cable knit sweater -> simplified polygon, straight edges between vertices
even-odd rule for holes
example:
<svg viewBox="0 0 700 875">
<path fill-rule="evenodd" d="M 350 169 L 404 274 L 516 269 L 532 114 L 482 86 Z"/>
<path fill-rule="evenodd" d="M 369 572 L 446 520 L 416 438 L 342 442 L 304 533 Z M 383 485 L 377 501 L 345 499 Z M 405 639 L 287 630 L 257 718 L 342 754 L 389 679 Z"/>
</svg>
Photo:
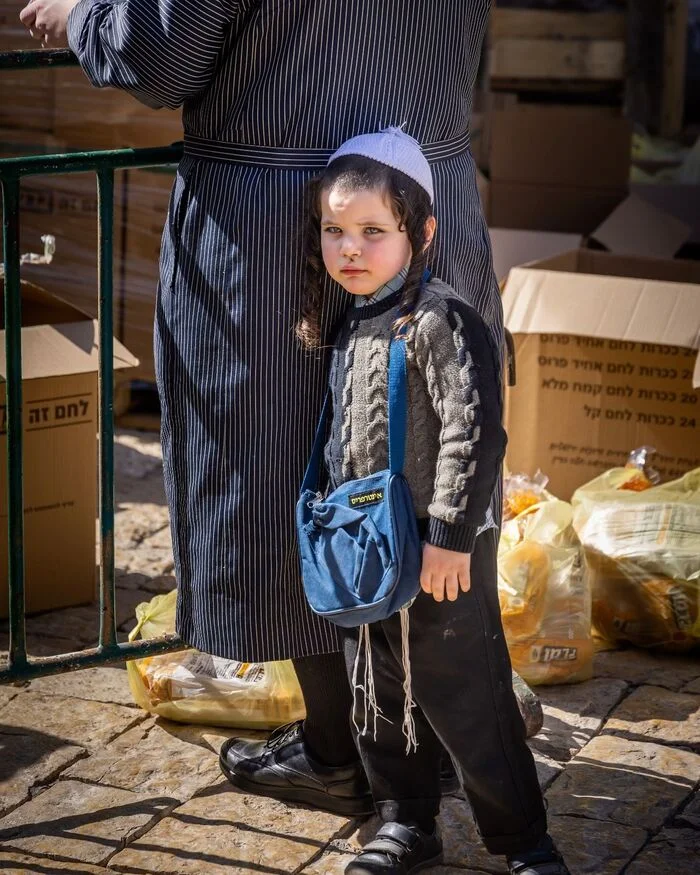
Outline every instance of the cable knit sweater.
<svg viewBox="0 0 700 875">
<path fill-rule="evenodd" d="M 408 407 L 405 475 L 410 485 L 418 519 L 427 519 L 427 542 L 462 553 L 472 551 L 478 529 L 483 525 L 505 450 L 506 438 L 501 423 L 502 410 L 499 356 L 487 327 L 477 312 L 442 282 L 433 278 L 422 291 L 406 337 L 408 384 Z M 324 453 L 332 487 L 388 468 L 388 371 L 391 331 L 401 294 L 399 290 L 374 303 L 351 308 L 338 336 L 331 363 L 330 382 L 333 405 L 331 433 Z"/>
</svg>

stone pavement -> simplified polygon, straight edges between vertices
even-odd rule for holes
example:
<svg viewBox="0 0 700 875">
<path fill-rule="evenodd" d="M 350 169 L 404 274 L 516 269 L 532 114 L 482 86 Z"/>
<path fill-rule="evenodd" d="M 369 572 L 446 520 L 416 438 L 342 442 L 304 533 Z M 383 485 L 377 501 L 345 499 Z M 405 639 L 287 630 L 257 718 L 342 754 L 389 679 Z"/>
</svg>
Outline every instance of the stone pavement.
<svg viewBox="0 0 700 875">
<path fill-rule="evenodd" d="M 22 687 L 0 686 L 0 872 L 29 873 L 216 875 L 227 873 L 328 875 L 341 872 L 355 850 L 373 834 L 376 824 L 343 818 L 238 793 L 219 775 L 217 748 L 230 731 L 208 727 L 179 725 L 150 717 L 132 704 L 123 666 L 98 668 L 36 680 Z M 548 803 L 552 831 L 574 875 L 696 875 L 700 870 L 700 659 L 655 656 L 636 651 L 610 651 L 597 654 L 594 679 L 584 684 L 540 689 L 545 711 L 545 728 L 531 743 Z M 173 587 L 172 560 L 156 435 L 119 432 L 116 457 L 118 623 L 123 637 L 132 626 L 135 605 Z M 480 845 L 465 801 L 452 796 L 443 801 L 442 826 L 445 839 L 445 865 L 431 870 L 446 875 L 506 872 L 501 859 L 488 857 Z M 36 654 L 58 653 L 96 643 L 97 607 L 92 605 L 29 618 L 29 652 Z"/>
</svg>

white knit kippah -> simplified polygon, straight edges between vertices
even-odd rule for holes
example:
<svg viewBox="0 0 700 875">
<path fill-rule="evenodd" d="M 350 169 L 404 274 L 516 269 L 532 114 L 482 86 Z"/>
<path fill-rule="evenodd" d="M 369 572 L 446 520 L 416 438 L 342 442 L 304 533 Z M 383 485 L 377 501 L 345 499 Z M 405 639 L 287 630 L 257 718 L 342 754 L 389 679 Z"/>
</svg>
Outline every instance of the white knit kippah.
<svg viewBox="0 0 700 875">
<path fill-rule="evenodd" d="M 329 165 L 338 158 L 348 155 L 357 155 L 369 158 L 402 172 L 417 182 L 428 193 L 432 205 L 434 197 L 433 184 L 431 169 L 417 141 L 397 127 L 389 127 L 377 133 L 359 135 L 344 142 L 328 161 Z"/>
</svg>

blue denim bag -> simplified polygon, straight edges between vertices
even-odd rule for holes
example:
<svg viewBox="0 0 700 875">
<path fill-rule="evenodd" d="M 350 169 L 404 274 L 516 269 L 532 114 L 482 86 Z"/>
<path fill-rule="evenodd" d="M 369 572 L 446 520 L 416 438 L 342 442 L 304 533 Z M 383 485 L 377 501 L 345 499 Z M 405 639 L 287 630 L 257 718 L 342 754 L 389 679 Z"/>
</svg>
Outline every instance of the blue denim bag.
<svg viewBox="0 0 700 875">
<path fill-rule="evenodd" d="M 406 435 L 407 389 L 405 342 L 402 335 L 391 340 L 389 359 L 389 469 L 362 478 L 346 482 L 325 497 L 317 493 L 327 418 L 330 413 L 330 392 L 326 397 L 296 511 L 296 518 L 305 593 L 312 611 L 342 627 L 356 627 L 386 619 L 412 601 L 420 589 L 421 546 L 410 488 L 403 474 Z"/>
</svg>

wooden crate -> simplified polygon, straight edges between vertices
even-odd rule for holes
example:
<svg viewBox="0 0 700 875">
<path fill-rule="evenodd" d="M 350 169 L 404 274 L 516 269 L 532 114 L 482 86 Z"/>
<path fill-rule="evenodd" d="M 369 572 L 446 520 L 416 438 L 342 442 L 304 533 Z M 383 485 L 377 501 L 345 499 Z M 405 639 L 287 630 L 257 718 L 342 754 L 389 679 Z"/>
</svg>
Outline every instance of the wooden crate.
<svg viewBox="0 0 700 875">
<path fill-rule="evenodd" d="M 623 82 L 625 70 L 625 11 L 591 12 L 549 11 L 493 7 L 490 28 L 489 74 L 492 88 L 511 91 L 578 86 L 597 86 Z"/>
</svg>

